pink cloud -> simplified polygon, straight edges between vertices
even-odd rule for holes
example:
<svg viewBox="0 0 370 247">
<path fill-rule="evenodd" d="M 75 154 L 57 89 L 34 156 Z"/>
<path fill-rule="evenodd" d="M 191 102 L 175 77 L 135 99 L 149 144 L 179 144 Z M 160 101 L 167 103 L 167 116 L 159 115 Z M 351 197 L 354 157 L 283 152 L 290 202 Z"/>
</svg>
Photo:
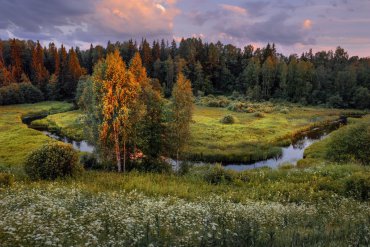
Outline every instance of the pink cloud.
<svg viewBox="0 0 370 247">
<path fill-rule="evenodd" d="M 100 25 L 109 30 L 111 30 L 117 33 L 136 35 L 144 35 L 148 33 L 172 33 L 174 18 L 181 12 L 175 7 L 176 1 L 172 0 L 164 0 L 160 1 L 152 0 L 127 0 L 123 1 L 119 0 L 104 0 L 96 5 L 96 12 L 93 17 Z"/>
<path fill-rule="evenodd" d="M 223 9 L 234 13 L 237 14 L 242 15 L 246 15 L 247 13 L 247 9 L 237 6 L 233 5 L 225 4 L 220 4 L 219 6 Z"/>
</svg>

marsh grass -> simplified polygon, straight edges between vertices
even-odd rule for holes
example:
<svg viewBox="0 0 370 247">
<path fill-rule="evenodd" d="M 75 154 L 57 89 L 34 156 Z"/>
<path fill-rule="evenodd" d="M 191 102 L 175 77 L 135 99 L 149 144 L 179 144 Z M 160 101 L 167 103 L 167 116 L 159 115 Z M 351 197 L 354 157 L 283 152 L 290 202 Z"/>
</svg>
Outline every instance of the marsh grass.
<svg viewBox="0 0 370 247">
<path fill-rule="evenodd" d="M 29 104 L 5 106 L 0 107 L 0 163 L 3 167 L 12 166 L 20 167 L 24 162 L 28 154 L 44 144 L 53 140 L 39 132 L 39 131 L 28 128 L 27 125 L 22 123 L 22 118 L 31 116 L 43 115 L 53 113 L 68 111 L 72 109 L 72 104 L 61 102 L 43 102 L 41 103 Z"/>
</svg>

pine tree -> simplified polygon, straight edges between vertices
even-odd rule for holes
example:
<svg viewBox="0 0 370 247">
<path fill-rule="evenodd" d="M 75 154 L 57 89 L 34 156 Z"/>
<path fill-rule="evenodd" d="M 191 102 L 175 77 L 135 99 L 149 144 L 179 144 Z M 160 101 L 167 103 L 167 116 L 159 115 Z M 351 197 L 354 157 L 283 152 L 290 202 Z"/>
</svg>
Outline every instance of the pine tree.
<svg viewBox="0 0 370 247">
<path fill-rule="evenodd" d="M 44 65 L 44 51 L 42 47 L 38 41 L 37 44 L 32 53 L 32 69 L 33 75 L 32 80 L 40 89 L 44 91 L 48 80 L 49 74 L 45 66 Z"/>
<path fill-rule="evenodd" d="M 21 54 L 21 49 L 18 43 L 15 39 L 12 39 L 11 42 L 11 67 L 12 75 L 13 79 L 17 82 L 20 82 L 22 73 L 23 73 L 23 68 Z"/>
<path fill-rule="evenodd" d="M 67 67 L 68 67 L 68 80 L 64 85 L 65 91 L 68 97 L 74 96 L 74 92 L 76 91 L 77 84 L 80 77 L 84 74 L 85 74 L 85 70 L 80 66 L 79 60 L 75 51 L 72 47 L 69 51 L 69 55 Z"/>
</svg>

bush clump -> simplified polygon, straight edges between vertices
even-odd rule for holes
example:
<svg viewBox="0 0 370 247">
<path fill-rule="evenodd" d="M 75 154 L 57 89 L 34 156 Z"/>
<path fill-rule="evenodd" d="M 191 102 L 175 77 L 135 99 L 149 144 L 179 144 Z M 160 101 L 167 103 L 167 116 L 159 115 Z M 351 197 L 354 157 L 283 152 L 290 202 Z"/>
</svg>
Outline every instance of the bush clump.
<svg viewBox="0 0 370 247">
<path fill-rule="evenodd" d="M 82 171 L 82 167 L 79 162 L 79 157 L 77 152 L 69 145 L 62 143 L 58 143 L 49 143 L 34 151 L 29 155 L 26 161 L 25 168 L 26 173 L 30 178 L 35 180 L 40 179 L 55 180 L 53 179 L 73 176 L 77 174 Z"/>
<path fill-rule="evenodd" d="M 0 100 L 1 98 L 0 104 L 3 105 L 17 104 L 28 103 L 33 103 L 41 101 L 44 99 L 43 93 L 36 87 L 30 83 L 13 83 L 9 85 L 1 88 L 0 89 Z"/>
<path fill-rule="evenodd" d="M 334 161 L 341 162 L 356 161 L 361 163 L 365 165 L 370 165 L 370 126 L 365 123 L 360 123 L 348 126 L 332 134 L 332 136 L 328 145 L 327 158 Z"/>
<path fill-rule="evenodd" d="M 213 166 L 205 173 L 204 178 L 206 181 L 212 184 L 216 184 L 227 183 L 225 184 L 232 183 L 234 180 L 235 176 L 233 171 L 227 170 L 223 168 L 220 164 L 215 164 L 217 165 Z"/>
<path fill-rule="evenodd" d="M 0 173 L 0 188 L 8 187 L 12 185 L 14 181 L 14 176 L 8 173 Z"/>
<path fill-rule="evenodd" d="M 263 118 L 266 116 L 262 113 L 260 112 L 257 112 L 253 113 L 253 116 L 257 118 Z"/>
<path fill-rule="evenodd" d="M 366 174 L 359 173 L 355 173 L 348 178 L 345 184 L 345 191 L 348 196 L 351 196 L 358 200 L 365 201 L 370 199 L 370 175 Z"/>
<path fill-rule="evenodd" d="M 226 124 L 233 124 L 237 122 L 237 118 L 231 115 L 227 115 L 223 117 L 220 121 L 221 123 Z"/>
</svg>

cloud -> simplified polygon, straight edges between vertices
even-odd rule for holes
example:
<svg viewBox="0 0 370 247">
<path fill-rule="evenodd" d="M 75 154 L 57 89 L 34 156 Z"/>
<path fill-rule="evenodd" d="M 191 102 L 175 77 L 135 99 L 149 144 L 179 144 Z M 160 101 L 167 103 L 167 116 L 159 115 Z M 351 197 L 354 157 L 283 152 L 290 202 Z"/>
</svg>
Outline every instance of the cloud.
<svg viewBox="0 0 370 247">
<path fill-rule="evenodd" d="M 16 37 L 29 39 L 58 40 L 65 43 L 86 42 L 105 42 L 108 40 L 121 40 L 129 38 L 138 38 L 145 37 L 150 38 L 159 37 L 171 37 L 173 32 L 174 18 L 181 12 L 176 7 L 176 0 L 127 0 L 123 1 L 117 0 L 62 0 L 64 1 L 54 0 L 43 1 L 35 0 L 20 1 L 8 0 L 3 0 L 0 10 L 0 30 L 9 32 Z"/>
<path fill-rule="evenodd" d="M 303 28 L 306 29 L 311 29 L 313 24 L 312 20 L 308 19 L 307 19 L 305 20 L 304 20 L 303 24 Z"/>
<path fill-rule="evenodd" d="M 304 32 L 299 24 L 288 24 L 287 21 L 289 17 L 287 14 L 281 13 L 273 16 L 266 20 L 257 22 L 239 23 L 229 23 L 229 25 L 221 27 L 221 32 L 235 38 L 248 40 L 254 42 L 272 42 L 279 43 L 285 45 L 291 45 L 299 43 L 304 44 L 315 44 L 315 39 L 307 36 L 307 32 Z M 215 27 L 218 28 L 219 26 Z"/>
<path fill-rule="evenodd" d="M 248 14 L 247 13 L 247 9 L 237 6 L 233 5 L 225 4 L 220 4 L 219 6 L 224 10 L 229 11 L 235 14 L 244 15 Z"/>
</svg>

